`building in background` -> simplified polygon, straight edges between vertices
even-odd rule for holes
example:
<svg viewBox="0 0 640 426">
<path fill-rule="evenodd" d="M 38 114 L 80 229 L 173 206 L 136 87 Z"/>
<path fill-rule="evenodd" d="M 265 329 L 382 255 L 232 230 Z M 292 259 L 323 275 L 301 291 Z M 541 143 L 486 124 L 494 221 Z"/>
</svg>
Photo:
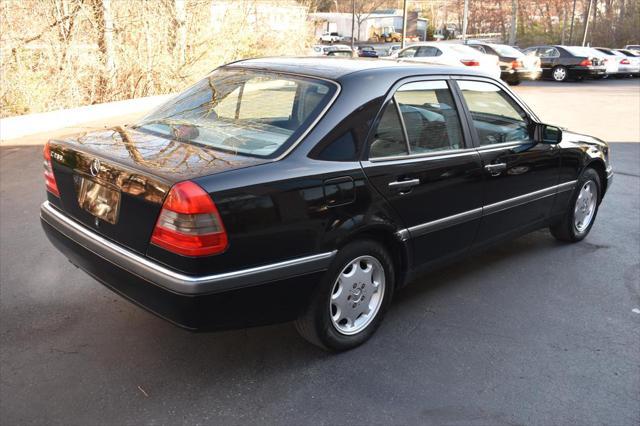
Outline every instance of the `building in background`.
<svg viewBox="0 0 640 426">
<path fill-rule="evenodd" d="M 356 14 L 355 34 L 354 35 L 357 41 L 368 41 L 376 33 L 380 34 L 384 28 L 392 27 L 397 32 L 401 33 L 403 28 L 403 19 L 402 10 L 390 9 L 360 14 Z M 351 37 L 352 27 L 352 13 L 339 13 L 327 12 L 325 13 L 309 13 L 309 20 L 314 21 L 315 35 L 318 40 L 322 34 L 326 32 L 337 32 L 340 36 L 347 37 Z M 428 21 L 426 18 L 419 18 L 417 12 L 409 12 L 407 19 L 407 37 L 422 41 L 426 40 Z"/>
</svg>

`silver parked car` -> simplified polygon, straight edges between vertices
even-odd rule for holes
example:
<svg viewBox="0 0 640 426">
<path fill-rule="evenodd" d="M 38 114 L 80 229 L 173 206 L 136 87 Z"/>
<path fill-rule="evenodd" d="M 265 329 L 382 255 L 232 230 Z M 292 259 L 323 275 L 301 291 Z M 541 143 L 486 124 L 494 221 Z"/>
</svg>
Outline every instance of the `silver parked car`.
<svg viewBox="0 0 640 426">
<path fill-rule="evenodd" d="M 640 76 L 640 52 L 627 49 L 616 49 L 617 52 L 623 55 L 629 63 L 628 68 L 629 73 L 632 77 L 636 77 Z"/>
</svg>

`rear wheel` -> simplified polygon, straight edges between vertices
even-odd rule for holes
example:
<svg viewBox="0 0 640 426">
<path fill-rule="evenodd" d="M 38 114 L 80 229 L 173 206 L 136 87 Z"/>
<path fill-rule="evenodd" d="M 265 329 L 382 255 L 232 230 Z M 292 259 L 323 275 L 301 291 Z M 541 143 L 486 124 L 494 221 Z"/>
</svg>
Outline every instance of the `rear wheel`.
<svg viewBox="0 0 640 426">
<path fill-rule="evenodd" d="M 598 209 L 601 193 L 601 185 L 599 175 L 595 170 L 588 168 L 583 173 L 577 183 L 577 186 L 570 203 L 570 207 L 561 221 L 551 226 L 550 230 L 553 236 L 560 241 L 573 242 L 580 241 L 586 237 L 594 224 Z"/>
<path fill-rule="evenodd" d="M 394 265 L 386 249 L 377 242 L 370 240 L 361 240 L 349 244 L 340 250 L 331 266 L 316 289 L 309 307 L 305 313 L 297 319 L 295 324 L 298 331 L 309 342 L 326 350 L 337 351 L 349 350 L 365 342 L 374 333 L 391 301 L 394 285 Z"/>
<path fill-rule="evenodd" d="M 555 81 L 559 82 L 563 82 L 567 80 L 568 78 L 568 72 L 565 66 L 557 66 L 552 69 L 552 76 Z"/>
</svg>

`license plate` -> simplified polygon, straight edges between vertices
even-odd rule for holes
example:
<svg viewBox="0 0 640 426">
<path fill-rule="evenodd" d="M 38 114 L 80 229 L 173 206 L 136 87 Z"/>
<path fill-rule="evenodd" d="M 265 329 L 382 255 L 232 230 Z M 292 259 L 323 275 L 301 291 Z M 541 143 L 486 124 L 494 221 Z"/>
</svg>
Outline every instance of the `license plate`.
<svg viewBox="0 0 640 426">
<path fill-rule="evenodd" d="M 119 208 L 121 194 L 118 190 L 85 177 L 75 175 L 74 180 L 78 201 L 80 207 L 94 216 L 109 223 L 113 224 L 117 223 Z"/>
</svg>

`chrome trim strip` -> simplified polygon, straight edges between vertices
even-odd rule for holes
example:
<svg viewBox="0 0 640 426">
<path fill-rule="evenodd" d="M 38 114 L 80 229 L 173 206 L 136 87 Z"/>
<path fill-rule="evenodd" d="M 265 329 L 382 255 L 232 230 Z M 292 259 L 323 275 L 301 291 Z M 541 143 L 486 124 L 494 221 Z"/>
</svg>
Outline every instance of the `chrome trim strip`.
<svg viewBox="0 0 640 426">
<path fill-rule="evenodd" d="M 193 295 L 207 293 L 214 293 L 261 284 L 276 280 L 288 278 L 298 275 L 327 269 L 337 251 L 327 252 L 230 272 L 201 276 L 192 276 L 176 272 L 122 247 L 110 241 L 59 212 L 46 201 L 41 205 L 41 219 L 71 240 L 118 267 L 136 275 L 149 282 L 176 293 Z"/>
<path fill-rule="evenodd" d="M 403 241 L 453 226 L 485 216 L 525 204 L 563 192 L 573 190 L 578 180 L 574 180 L 533 192 L 467 211 L 400 230 L 396 232 L 396 236 Z"/>
<path fill-rule="evenodd" d="M 524 145 L 532 145 L 533 142 L 526 140 L 521 141 L 513 141 L 501 143 L 482 146 L 478 147 L 477 149 L 480 153 L 497 151 L 504 150 L 509 148 L 513 148 Z"/>
<path fill-rule="evenodd" d="M 404 155 L 370 158 L 366 161 L 373 163 L 389 161 L 418 159 L 436 160 L 469 155 L 477 155 L 477 151 L 472 148 L 467 149 L 460 149 L 444 150 L 440 152 L 434 152 Z"/>
<path fill-rule="evenodd" d="M 440 219 L 407 228 L 411 237 L 416 237 L 443 229 L 448 227 L 453 226 L 472 220 L 480 218 L 482 215 L 482 207 L 467 211 Z"/>
</svg>

